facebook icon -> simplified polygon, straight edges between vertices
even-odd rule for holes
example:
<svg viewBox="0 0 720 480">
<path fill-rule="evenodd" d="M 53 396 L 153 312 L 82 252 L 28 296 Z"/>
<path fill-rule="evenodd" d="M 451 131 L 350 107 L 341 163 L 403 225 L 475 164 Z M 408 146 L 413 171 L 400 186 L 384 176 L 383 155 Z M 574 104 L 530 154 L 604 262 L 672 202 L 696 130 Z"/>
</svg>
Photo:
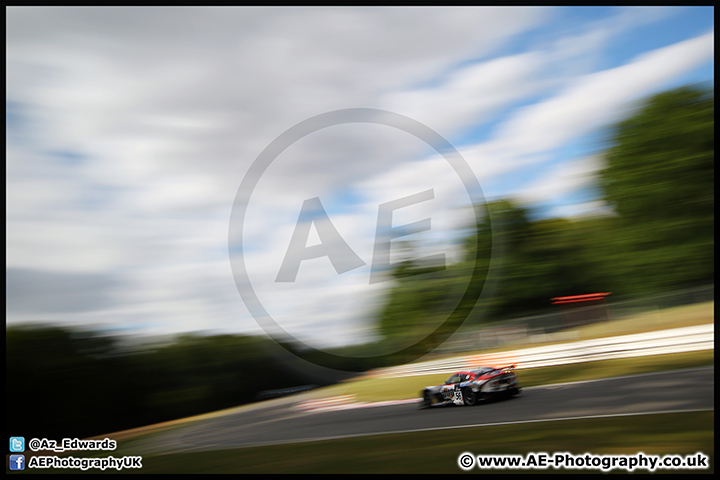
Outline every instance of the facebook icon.
<svg viewBox="0 0 720 480">
<path fill-rule="evenodd" d="M 24 470 L 25 466 L 25 460 L 24 455 L 10 455 L 10 459 L 9 464 L 10 470 Z"/>
</svg>

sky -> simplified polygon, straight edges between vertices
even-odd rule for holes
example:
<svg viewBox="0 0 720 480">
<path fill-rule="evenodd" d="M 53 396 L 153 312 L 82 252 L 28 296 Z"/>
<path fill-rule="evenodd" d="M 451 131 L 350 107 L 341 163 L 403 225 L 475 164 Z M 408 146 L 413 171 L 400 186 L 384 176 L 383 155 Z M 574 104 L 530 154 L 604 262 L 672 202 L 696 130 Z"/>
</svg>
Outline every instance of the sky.
<svg viewBox="0 0 720 480">
<path fill-rule="evenodd" d="M 376 339 L 371 319 L 392 282 L 383 276 L 388 244 L 390 265 L 405 257 L 401 241 L 413 242 L 417 251 L 449 264 L 459 255 L 456 243 L 469 223 L 472 201 L 510 198 L 543 217 L 611 214 L 594 187 L 609 126 L 627 116 L 647 96 L 686 84 L 714 82 L 714 11 L 713 7 L 314 8 L 6 8 L 6 324 L 39 322 L 67 326 L 86 326 L 127 335 L 162 335 L 189 332 L 259 334 L 263 331 L 236 281 L 244 271 L 263 312 L 293 336 L 319 348 Z M 439 144 L 428 137 L 448 141 L 467 170 L 459 171 Z M 296 266 L 294 281 L 277 281 L 283 262 Z M 348 109 L 372 109 L 370 118 Z M 480 194 L 465 187 L 479 181 Z M 381 281 L 368 281 L 374 268 Z M 282 149 L 271 149 L 290 137 Z"/>
</svg>

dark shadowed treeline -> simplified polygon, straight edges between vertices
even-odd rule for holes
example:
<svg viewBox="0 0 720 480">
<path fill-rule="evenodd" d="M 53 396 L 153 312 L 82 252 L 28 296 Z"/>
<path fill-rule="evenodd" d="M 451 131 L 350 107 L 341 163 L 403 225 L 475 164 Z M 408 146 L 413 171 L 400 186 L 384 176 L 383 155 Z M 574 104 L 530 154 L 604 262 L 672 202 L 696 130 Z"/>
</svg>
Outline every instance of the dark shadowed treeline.
<svg viewBox="0 0 720 480">
<path fill-rule="evenodd" d="M 245 336 L 183 336 L 166 345 L 131 349 L 122 347 L 113 339 L 95 332 L 42 326 L 8 328 L 6 332 L 6 398 L 7 402 L 6 415 L 7 432 L 11 435 L 42 438 L 83 437 L 98 435 L 235 406 L 253 401 L 259 392 L 315 384 L 319 380 L 281 363 L 264 339 Z"/>
</svg>

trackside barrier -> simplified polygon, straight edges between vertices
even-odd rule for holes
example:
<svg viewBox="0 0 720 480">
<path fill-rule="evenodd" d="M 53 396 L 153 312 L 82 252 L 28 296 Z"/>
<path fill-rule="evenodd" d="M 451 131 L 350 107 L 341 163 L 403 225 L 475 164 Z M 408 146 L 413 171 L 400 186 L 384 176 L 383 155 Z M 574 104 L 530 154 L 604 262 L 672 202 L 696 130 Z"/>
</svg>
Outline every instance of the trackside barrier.
<svg viewBox="0 0 720 480">
<path fill-rule="evenodd" d="M 605 321 L 609 319 L 616 320 L 639 314 L 657 312 L 670 308 L 714 301 L 714 283 L 636 299 L 614 299 L 605 305 L 595 306 L 579 306 L 573 310 L 574 319 L 565 315 L 559 310 L 537 315 L 494 322 L 482 327 L 461 328 L 435 351 L 449 355 L 492 348 L 500 348 L 521 342 L 526 343 L 546 343 L 550 341 L 571 341 L 574 332 L 567 329 L 583 324 Z M 584 320 L 578 322 L 579 317 Z"/>
<path fill-rule="evenodd" d="M 329 410 L 342 409 L 353 404 L 355 400 L 355 395 L 338 395 L 340 396 L 329 397 L 320 399 L 316 399 L 304 401 L 297 404 L 293 407 L 299 410 L 306 410 L 310 411 L 315 410 Z"/>
<path fill-rule="evenodd" d="M 440 360 L 410 364 L 370 371 L 367 376 L 386 378 L 436 374 L 444 373 L 448 374 L 478 366 L 505 366 L 513 364 L 519 369 L 570 364 L 591 361 L 623 358 L 672 353 L 678 353 L 714 349 L 714 324 L 702 325 L 573 342 L 553 345 L 520 349 L 505 352 L 457 357 Z"/>
</svg>

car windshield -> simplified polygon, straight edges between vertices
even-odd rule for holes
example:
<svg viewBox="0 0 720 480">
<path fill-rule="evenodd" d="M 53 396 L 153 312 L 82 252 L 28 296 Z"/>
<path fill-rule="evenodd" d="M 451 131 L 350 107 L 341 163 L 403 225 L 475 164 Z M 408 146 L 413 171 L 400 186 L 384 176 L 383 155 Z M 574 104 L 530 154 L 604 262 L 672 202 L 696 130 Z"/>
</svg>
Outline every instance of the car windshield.
<svg viewBox="0 0 720 480">
<path fill-rule="evenodd" d="M 454 374 L 444 383 L 447 384 L 452 384 L 460 382 L 462 377 L 460 374 Z"/>
</svg>

